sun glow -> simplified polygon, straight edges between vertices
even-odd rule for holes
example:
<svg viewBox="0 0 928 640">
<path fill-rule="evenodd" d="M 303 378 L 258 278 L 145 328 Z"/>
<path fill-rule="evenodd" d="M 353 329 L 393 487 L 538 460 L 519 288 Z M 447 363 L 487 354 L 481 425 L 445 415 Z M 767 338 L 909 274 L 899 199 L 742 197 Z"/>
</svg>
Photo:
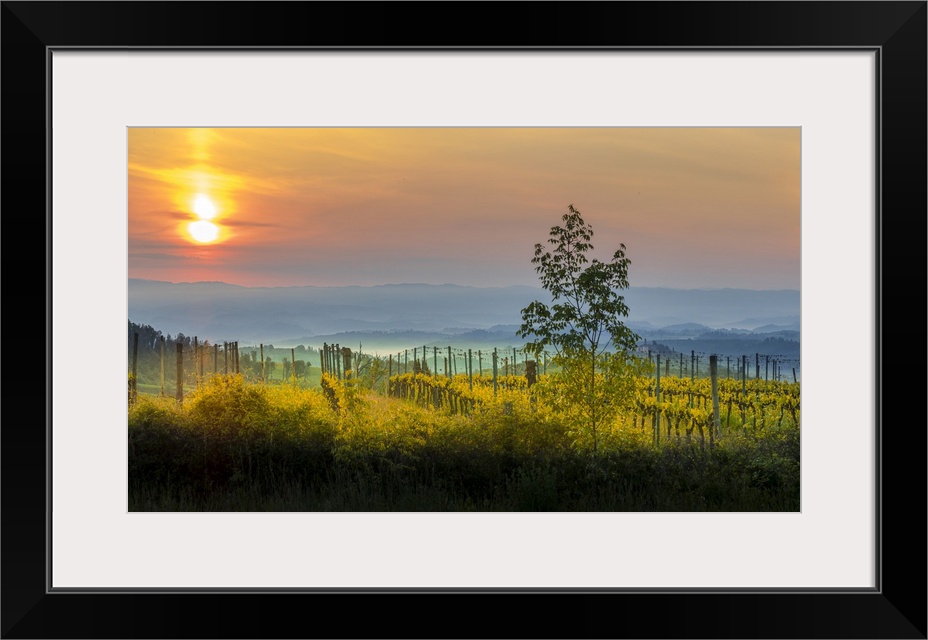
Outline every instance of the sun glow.
<svg viewBox="0 0 928 640">
<path fill-rule="evenodd" d="M 202 194 L 198 194 L 195 199 L 193 205 L 193 212 L 202 220 L 210 220 L 214 218 L 217 212 L 215 206 L 208 196 Z"/>
<path fill-rule="evenodd" d="M 199 220 L 194 222 L 188 223 L 188 232 L 195 241 L 202 243 L 209 243 L 215 241 L 219 234 L 219 229 L 217 225 L 205 220 Z"/>
</svg>

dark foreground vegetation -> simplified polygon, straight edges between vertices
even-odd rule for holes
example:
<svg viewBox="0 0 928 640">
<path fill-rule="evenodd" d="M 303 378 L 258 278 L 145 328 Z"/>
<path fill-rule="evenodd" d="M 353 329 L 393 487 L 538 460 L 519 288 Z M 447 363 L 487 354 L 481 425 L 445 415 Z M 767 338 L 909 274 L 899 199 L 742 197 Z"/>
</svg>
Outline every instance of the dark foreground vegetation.
<svg viewBox="0 0 928 640">
<path fill-rule="evenodd" d="M 341 386 L 335 398 L 317 390 L 247 383 L 241 376 L 215 376 L 179 404 L 173 399 L 142 395 L 129 407 L 129 511 L 799 511 L 799 430 L 789 423 L 756 432 L 734 428 L 711 446 L 695 438 L 671 437 L 655 447 L 651 432 L 633 419 L 622 419 L 602 435 L 595 453 L 553 417 L 530 405 L 486 402 L 468 415 L 457 415 Z"/>
</svg>

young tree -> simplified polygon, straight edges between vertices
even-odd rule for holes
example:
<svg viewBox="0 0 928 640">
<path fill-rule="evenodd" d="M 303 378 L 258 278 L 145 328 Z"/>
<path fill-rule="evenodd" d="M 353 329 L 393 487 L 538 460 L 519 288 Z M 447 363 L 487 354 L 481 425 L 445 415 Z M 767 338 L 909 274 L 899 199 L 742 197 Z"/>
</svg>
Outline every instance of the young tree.
<svg viewBox="0 0 928 640">
<path fill-rule="evenodd" d="M 561 369 L 537 388 L 554 412 L 560 414 L 572 427 L 579 443 L 589 444 L 596 452 L 603 426 L 613 420 L 634 391 L 634 381 L 641 364 L 633 354 L 639 337 L 622 322 L 629 310 L 620 291 L 628 288 L 627 272 L 630 261 L 625 255 L 625 245 L 621 244 L 609 263 L 585 257 L 592 248 L 593 231 L 571 203 L 562 219 L 564 225 L 551 227 L 548 242 L 554 248 L 549 250 L 537 243 L 532 261 L 544 287 L 552 296 L 551 306 L 535 301 L 522 310 L 522 324 L 517 334 L 523 338 L 533 337 L 525 348 L 537 358 L 550 345 L 555 351 L 554 363 Z"/>
</svg>

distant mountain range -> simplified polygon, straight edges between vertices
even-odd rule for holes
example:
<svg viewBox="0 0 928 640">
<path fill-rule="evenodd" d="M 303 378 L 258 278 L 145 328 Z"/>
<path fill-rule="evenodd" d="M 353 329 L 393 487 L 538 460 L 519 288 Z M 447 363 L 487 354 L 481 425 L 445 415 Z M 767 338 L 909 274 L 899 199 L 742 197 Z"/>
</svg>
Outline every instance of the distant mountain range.
<svg viewBox="0 0 928 640">
<path fill-rule="evenodd" d="M 458 346 L 522 344 L 515 334 L 521 320 L 520 310 L 535 300 L 550 302 L 550 297 L 544 289 L 525 286 L 493 287 L 469 287 L 454 285 L 403 284 L 362 287 L 245 287 L 218 282 L 175 283 L 128 279 L 128 320 L 151 326 L 167 334 L 195 335 L 213 342 L 236 340 L 242 343 L 273 343 L 277 346 L 304 344 L 308 346 L 327 342 L 381 344 L 385 348 L 446 343 L 451 335 Z M 722 329 L 727 330 L 714 338 L 767 335 L 793 335 L 797 341 L 800 329 L 800 291 L 728 289 L 693 290 L 633 287 L 623 292 L 630 311 L 627 324 L 642 337 L 653 339 L 691 338 Z"/>
</svg>

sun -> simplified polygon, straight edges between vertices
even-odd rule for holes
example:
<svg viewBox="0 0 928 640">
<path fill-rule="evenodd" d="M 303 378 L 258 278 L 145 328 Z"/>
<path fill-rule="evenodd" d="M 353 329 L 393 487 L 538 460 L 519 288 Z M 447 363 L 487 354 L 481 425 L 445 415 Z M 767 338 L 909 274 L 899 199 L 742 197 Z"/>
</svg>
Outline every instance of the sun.
<svg viewBox="0 0 928 640">
<path fill-rule="evenodd" d="M 194 198 L 193 209 L 194 213 L 202 220 L 210 220 L 214 218 L 217 212 L 215 206 L 210 198 L 203 194 L 199 194 Z"/>
<path fill-rule="evenodd" d="M 206 220 L 200 220 L 188 223 L 188 232 L 193 239 L 198 242 L 204 244 L 212 242 L 216 240 L 219 234 L 219 227 L 213 223 Z"/>
<path fill-rule="evenodd" d="M 208 244 L 218 240 L 220 233 L 220 227 L 210 220 L 215 218 L 217 214 L 217 209 L 210 197 L 202 193 L 195 195 L 192 205 L 192 211 L 198 219 L 187 224 L 187 231 L 190 237 L 196 242 L 202 244 Z"/>
</svg>

